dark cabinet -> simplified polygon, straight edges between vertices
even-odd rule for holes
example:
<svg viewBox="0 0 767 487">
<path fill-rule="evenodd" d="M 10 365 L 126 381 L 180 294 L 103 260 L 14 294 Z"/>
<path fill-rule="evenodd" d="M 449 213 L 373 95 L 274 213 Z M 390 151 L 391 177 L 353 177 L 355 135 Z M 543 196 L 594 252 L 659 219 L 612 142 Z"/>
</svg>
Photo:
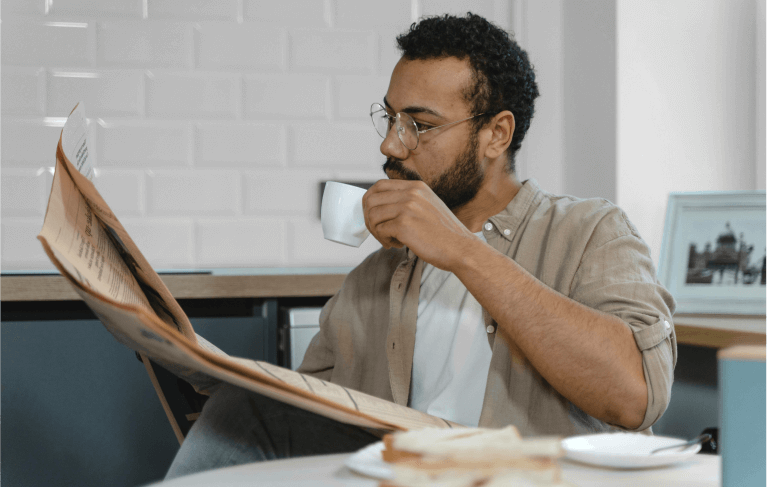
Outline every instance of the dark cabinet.
<svg viewBox="0 0 767 487">
<path fill-rule="evenodd" d="M 2 377 L 1 409 L 3 454 L 2 474 L 4 486 L 133 486 L 162 479 L 179 446 L 144 367 L 133 352 L 118 343 L 82 303 L 3 303 L 0 342 Z M 212 299 L 180 302 L 198 333 L 229 354 L 277 363 L 277 299 Z"/>
</svg>

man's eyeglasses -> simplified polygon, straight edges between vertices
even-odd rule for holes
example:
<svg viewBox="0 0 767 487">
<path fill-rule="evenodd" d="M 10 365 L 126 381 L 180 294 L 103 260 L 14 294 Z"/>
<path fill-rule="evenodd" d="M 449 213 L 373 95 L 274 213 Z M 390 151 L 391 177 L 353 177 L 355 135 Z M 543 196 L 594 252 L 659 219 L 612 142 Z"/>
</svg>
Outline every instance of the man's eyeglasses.
<svg viewBox="0 0 767 487">
<path fill-rule="evenodd" d="M 417 123 L 408 113 L 398 112 L 393 116 L 389 115 L 384 106 L 378 103 L 371 104 L 370 114 L 373 124 L 378 134 L 385 139 L 392 127 L 394 127 L 401 142 L 408 150 L 415 150 L 419 143 L 419 136 L 425 132 L 452 125 L 478 117 L 486 113 L 479 114 L 460 120 L 434 127 L 432 127 L 422 130 L 418 128 L 423 125 Z"/>
</svg>

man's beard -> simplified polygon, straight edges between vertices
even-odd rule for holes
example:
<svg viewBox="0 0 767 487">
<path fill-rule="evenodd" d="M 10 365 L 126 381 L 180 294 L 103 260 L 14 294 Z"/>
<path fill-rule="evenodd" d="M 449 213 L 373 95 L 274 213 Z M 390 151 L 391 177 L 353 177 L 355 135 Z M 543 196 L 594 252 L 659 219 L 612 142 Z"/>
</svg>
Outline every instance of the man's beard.
<svg viewBox="0 0 767 487">
<path fill-rule="evenodd" d="M 456 158 L 455 162 L 432 183 L 427 183 L 435 194 L 442 200 L 449 209 L 454 210 L 470 202 L 477 194 L 484 179 L 484 171 L 477 160 L 478 148 L 478 141 L 476 135 L 470 138 L 468 148 Z M 415 172 L 405 166 L 400 159 L 388 158 L 383 166 L 383 170 L 392 172 L 407 180 L 419 181 L 423 179 Z"/>
</svg>

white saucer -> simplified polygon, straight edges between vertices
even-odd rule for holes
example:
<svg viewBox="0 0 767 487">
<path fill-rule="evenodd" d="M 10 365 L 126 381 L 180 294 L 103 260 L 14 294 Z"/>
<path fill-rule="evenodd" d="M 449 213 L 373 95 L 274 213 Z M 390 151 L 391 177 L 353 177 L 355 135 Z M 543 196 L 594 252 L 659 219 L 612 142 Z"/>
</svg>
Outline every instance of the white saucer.
<svg viewBox="0 0 767 487">
<path fill-rule="evenodd" d="M 665 450 L 654 454 L 649 454 L 652 450 L 663 447 L 685 442 L 685 439 L 657 436 L 652 436 L 635 433 L 601 433 L 603 434 L 586 435 L 567 438 L 562 441 L 562 446 L 568 459 L 599 466 L 622 468 L 642 468 L 663 466 L 687 460 L 700 451 L 702 445 L 698 444 L 682 449 Z"/>
</svg>

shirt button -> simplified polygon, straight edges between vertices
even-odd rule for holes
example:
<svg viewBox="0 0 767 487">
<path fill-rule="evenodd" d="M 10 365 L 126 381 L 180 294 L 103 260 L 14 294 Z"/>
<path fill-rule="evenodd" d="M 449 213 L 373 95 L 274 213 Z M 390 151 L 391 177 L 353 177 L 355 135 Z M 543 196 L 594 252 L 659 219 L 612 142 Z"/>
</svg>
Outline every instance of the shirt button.
<svg viewBox="0 0 767 487">
<path fill-rule="evenodd" d="M 495 329 L 496 328 L 492 325 L 488 325 L 486 329 L 487 333 L 490 334 L 494 333 Z"/>
<path fill-rule="evenodd" d="M 490 231 L 494 228 L 493 227 L 492 223 L 488 222 L 484 225 L 484 229 L 488 231 Z"/>
<path fill-rule="evenodd" d="M 510 235 L 511 232 L 510 229 L 506 229 L 502 232 L 507 236 Z"/>
<path fill-rule="evenodd" d="M 671 325 L 670 324 L 667 320 L 664 320 L 665 327 L 666 329 L 670 329 Z"/>
</svg>

